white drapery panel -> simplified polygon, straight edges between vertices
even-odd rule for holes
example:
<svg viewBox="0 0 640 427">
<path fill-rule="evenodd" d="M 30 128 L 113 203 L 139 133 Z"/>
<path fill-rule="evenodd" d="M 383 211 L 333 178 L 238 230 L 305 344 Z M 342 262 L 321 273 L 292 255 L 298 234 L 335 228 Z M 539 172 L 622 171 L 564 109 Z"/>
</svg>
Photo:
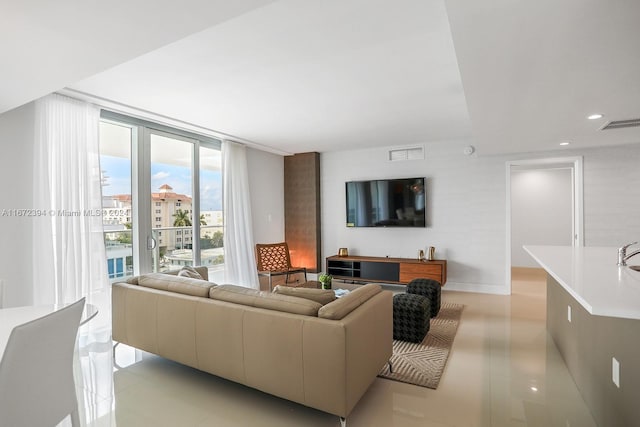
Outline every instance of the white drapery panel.
<svg viewBox="0 0 640 427">
<path fill-rule="evenodd" d="M 36 101 L 34 169 L 34 207 L 43 214 L 34 218 L 33 255 L 34 303 L 39 304 L 73 302 L 85 295 L 90 302 L 92 292 L 106 287 L 108 283 L 102 221 L 101 180 L 99 148 L 99 128 L 100 110 L 96 106 L 57 94 L 53 94 Z"/>
<path fill-rule="evenodd" d="M 254 241 L 253 237 L 250 195 L 247 161 L 246 147 L 230 141 L 222 141 L 223 199 L 224 221 L 225 225 L 224 238 L 225 282 L 242 286 L 258 289 L 259 285 L 257 274 L 257 267 L 254 252 Z"/>
</svg>

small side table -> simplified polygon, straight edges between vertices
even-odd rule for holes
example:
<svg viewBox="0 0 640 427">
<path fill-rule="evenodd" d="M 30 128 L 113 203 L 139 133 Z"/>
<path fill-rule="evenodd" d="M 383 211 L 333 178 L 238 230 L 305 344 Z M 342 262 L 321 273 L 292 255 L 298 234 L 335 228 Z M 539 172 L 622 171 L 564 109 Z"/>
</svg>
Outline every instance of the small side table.
<svg viewBox="0 0 640 427">
<path fill-rule="evenodd" d="M 417 343 L 422 342 L 430 328 L 430 320 L 431 304 L 428 298 L 424 296 L 413 294 L 396 294 L 393 298 L 393 339 Z"/>
</svg>

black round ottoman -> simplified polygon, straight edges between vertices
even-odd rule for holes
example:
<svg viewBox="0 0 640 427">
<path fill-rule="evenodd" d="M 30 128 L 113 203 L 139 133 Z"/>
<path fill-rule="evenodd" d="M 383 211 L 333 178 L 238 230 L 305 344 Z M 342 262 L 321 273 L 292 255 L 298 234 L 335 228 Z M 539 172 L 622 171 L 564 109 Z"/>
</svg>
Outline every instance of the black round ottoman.
<svg viewBox="0 0 640 427">
<path fill-rule="evenodd" d="M 407 286 L 406 292 L 409 294 L 421 295 L 429 298 L 431 304 L 430 311 L 430 316 L 435 317 L 439 312 L 441 305 L 441 286 L 439 282 L 432 279 L 418 278 L 410 281 Z"/>
<path fill-rule="evenodd" d="M 397 340 L 407 341 L 416 343 L 422 341 L 426 335 L 430 327 L 430 302 L 428 298 L 420 295 L 410 294 L 396 294 L 393 298 L 393 338 Z"/>
</svg>

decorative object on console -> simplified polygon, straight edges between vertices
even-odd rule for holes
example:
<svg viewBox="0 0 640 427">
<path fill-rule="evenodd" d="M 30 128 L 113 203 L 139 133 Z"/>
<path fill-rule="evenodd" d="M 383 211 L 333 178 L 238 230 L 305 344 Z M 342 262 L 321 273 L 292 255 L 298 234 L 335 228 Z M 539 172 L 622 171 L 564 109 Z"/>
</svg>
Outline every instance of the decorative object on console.
<svg viewBox="0 0 640 427">
<path fill-rule="evenodd" d="M 430 261 L 435 259 L 435 247 L 429 245 L 427 253 L 427 259 L 430 260 Z"/>
<path fill-rule="evenodd" d="M 322 289 L 331 289 L 332 283 L 332 276 L 327 274 L 322 273 L 324 274 L 319 275 L 318 280 L 321 284 L 322 285 Z"/>
<path fill-rule="evenodd" d="M 346 248 L 339 248 L 338 252 L 338 256 L 344 257 L 348 256 L 348 249 Z"/>
</svg>

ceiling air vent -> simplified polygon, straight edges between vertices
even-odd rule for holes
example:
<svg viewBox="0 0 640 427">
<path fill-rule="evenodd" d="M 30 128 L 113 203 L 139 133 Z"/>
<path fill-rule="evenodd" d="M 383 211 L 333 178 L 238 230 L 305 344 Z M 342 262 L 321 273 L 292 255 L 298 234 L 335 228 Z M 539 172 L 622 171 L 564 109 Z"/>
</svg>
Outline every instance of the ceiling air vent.
<svg viewBox="0 0 640 427">
<path fill-rule="evenodd" d="M 603 130 L 616 129 L 623 128 L 636 127 L 640 127 L 640 118 L 635 119 L 625 120 L 612 121 L 608 123 L 603 127 L 600 129 Z"/>
<path fill-rule="evenodd" d="M 424 147 L 420 146 L 415 147 L 409 147 L 394 149 L 389 150 L 388 155 L 388 160 L 391 161 L 421 160 L 424 160 Z"/>
</svg>

